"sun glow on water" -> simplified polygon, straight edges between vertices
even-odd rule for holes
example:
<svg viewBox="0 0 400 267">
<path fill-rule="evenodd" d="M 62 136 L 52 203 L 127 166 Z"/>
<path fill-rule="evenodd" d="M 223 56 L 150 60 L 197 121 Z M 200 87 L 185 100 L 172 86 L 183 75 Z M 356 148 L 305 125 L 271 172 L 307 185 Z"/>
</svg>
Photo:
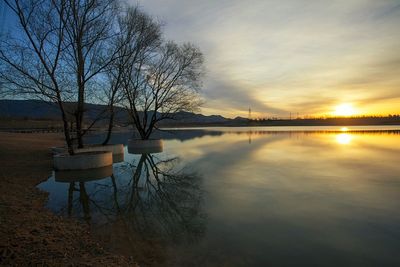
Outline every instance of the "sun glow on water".
<svg viewBox="0 0 400 267">
<path fill-rule="evenodd" d="M 352 138 L 351 134 L 346 133 L 342 133 L 337 135 L 336 134 L 336 139 L 337 143 L 341 144 L 342 145 L 347 145 L 351 143 Z"/>
</svg>

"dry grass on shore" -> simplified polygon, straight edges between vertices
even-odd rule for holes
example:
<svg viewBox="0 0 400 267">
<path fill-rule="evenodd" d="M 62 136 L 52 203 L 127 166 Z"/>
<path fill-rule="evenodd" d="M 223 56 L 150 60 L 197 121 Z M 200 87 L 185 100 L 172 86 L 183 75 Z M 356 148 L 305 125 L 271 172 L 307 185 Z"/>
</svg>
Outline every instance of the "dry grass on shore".
<svg viewBox="0 0 400 267">
<path fill-rule="evenodd" d="M 52 164 L 49 147 L 63 144 L 62 134 L 22 134 L 0 133 L 0 266 L 10 266 L 55 266 L 130 266 L 135 265 L 132 260 L 109 253 L 93 240 L 89 232 L 88 227 L 76 221 L 58 217 L 43 207 L 47 199 L 47 194 L 37 189 L 36 185 L 51 176 Z"/>
</svg>

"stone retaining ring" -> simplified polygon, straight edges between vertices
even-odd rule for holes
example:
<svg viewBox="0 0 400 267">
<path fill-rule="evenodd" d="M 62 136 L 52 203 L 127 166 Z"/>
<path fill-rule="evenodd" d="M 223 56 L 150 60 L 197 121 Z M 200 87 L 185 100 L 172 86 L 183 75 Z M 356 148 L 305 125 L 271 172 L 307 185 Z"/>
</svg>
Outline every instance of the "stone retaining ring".
<svg viewBox="0 0 400 267">
<path fill-rule="evenodd" d="M 124 161 L 124 148 L 123 144 L 116 144 L 102 145 L 97 144 L 93 145 L 86 145 L 82 148 L 79 148 L 75 147 L 74 150 L 75 153 L 93 152 L 98 151 L 109 151 L 113 153 L 113 162 L 116 163 Z M 56 155 L 69 153 L 66 147 L 52 147 L 51 149 L 54 156 Z"/>
<path fill-rule="evenodd" d="M 112 144 L 102 145 L 96 144 L 94 145 L 86 145 L 82 148 L 76 148 L 74 149 L 76 153 L 88 152 L 99 151 L 109 151 L 113 153 L 113 155 L 122 154 L 124 153 L 124 146 L 121 144 Z"/>
<path fill-rule="evenodd" d="M 68 149 L 67 151 L 66 147 L 51 147 L 52 154 L 55 155 L 61 154 L 68 153 Z"/>
<path fill-rule="evenodd" d="M 129 139 L 128 142 L 128 153 L 133 154 L 148 154 L 159 153 L 163 151 L 164 144 L 162 140 L 158 139 L 150 139 L 146 140 L 138 139 Z"/>
<path fill-rule="evenodd" d="M 57 171 L 54 172 L 54 177 L 56 182 L 68 183 L 75 182 L 86 182 L 103 179 L 109 177 L 111 177 L 113 173 L 113 167 L 111 166 L 107 166 L 105 167 L 98 168 L 94 169 L 80 170 Z"/>
<path fill-rule="evenodd" d="M 55 155 L 53 158 L 54 169 L 57 171 L 60 170 L 81 170 L 99 168 L 112 165 L 113 161 L 112 152 L 106 151 L 108 152 L 102 151 L 96 151 L 92 152 L 85 152 L 74 154 L 75 155 L 63 154 Z"/>
</svg>

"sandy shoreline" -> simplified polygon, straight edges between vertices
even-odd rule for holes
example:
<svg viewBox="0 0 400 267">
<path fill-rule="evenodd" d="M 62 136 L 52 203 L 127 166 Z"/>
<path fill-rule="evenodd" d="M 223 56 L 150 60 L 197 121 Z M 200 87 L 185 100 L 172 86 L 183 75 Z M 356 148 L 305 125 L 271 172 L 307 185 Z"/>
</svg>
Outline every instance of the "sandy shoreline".
<svg viewBox="0 0 400 267">
<path fill-rule="evenodd" d="M 39 266 L 55 265 L 60 266 L 68 265 L 73 266 L 79 265 L 94 266 L 135 266 L 133 260 L 107 252 L 92 237 L 87 226 L 75 220 L 62 218 L 53 214 L 44 208 L 47 198 L 47 194 L 37 189 L 36 185 L 51 175 L 52 167 L 52 160 L 49 147 L 63 144 L 62 134 L 26 134 L 0 133 L 0 265 Z"/>
</svg>

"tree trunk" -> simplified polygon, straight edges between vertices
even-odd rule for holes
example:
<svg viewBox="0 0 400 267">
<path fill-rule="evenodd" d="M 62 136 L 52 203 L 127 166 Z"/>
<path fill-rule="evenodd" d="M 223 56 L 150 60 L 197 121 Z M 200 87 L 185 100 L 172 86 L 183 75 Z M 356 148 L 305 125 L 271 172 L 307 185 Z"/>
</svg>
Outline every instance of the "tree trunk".
<svg viewBox="0 0 400 267">
<path fill-rule="evenodd" d="M 144 128 L 140 123 L 139 119 L 136 119 L 139 117 L 136 112 L 135 114 L 137 115 L 135 116 L 132 115 L 132 118 L 134 126 L 137 130 L 138 131 L 140 136 L 142 140 L 145 140 L 146 138 L 146 132 Z"/>
<path fill-rule="evenodd" d="M 146 140 L 147 138 L 146 139 L 146 134 L 145 130 L 140 126 L 142 125 L 136 125 L 136 127 L 139 133 L 142 140 Z"/>
<path fill-rule="evenodd" d="M 83 147 L 83 142 L 82 137 L 83 139 L 82 128 L 83 121 L 84 105 L 84 91 L 83 84 L 79 82 L 78 86 L 79 86 L 78 104 L 76 114 L 76 129 L 77 133 L 78 147 L 81 148 Z"/>
<path fill-rule="evenodd" d="M 65 139 L 67 144 L 68 152 L 71 155 L 75 154 L 74 153 L 73 147 L 73 143 L 71 138 L 70 133 L 68 122 L 63 105 L 61 101 L 58 101 L 58 103 L 62 116 L 64 132 Z"/>
<path fill-rule="evenodd" d="M 155 117 L 152 116 L 151 121 L 150 121 L 148 129 L 144 132 L 146 132 L 145 137 L 144 139 L 147 140 L 149 139 L 154 129 L 156 121 Z"/>
<path fill-rule="evenodd" d="M 81 38 L 78 38 L 77 43 L 77 54 L 78 60 L 77 58 L 78 63 L 77 70 L 77 74 L 78 96 L 78 100 L 76 114 L 76 125 L 78 145 L 78 149 L 83 147 L 83 139 L 82 141 L 83 136 L 82 129 L 84 109 L 85 85 L 85 79 L 84 81 L 85 73 L 85 65 L 82 48 L 81 45 Z"/>
<path fill-rule="evenodd" d="M 146 133 L 145 138 L 142 139 L 147 140 L 150 138 L 152 131 L 153 130 L 149 128 Z"/>
<path fill-rule="evenodd" d="M 68 216 L 71 216 L 72 215 L 73 201 L 73 196 L 75 183 L 73 182 L 71 182 L 69 186 L 68 195 Z"/>
<path fill-rule="evenodd" d="M 114 120 L 114 110 L 113 106 L 110 106 L 110 118 L 108 128 L 107 135 L 105 139 L 102 144 L 103 145 L 109 144 L 108 143 L 110 139 L 113 128 Z"/>
<path fill-rule="evenodd" d="M 83 147 L 82 134 L 82 121 L 81 117 L 83 117 L 79 114 L 81 113 L 79 106 L 80 106 L 78 103 L 78 109 L 76 113 L 76 132 L 78 144 L 78 148 L 82 148 Z"/>
<path fill-rule="evenodd" d="M 91 218 L 90 213 L 89 197 L 86 191 L 85 184 L 84 182 L 79 182 L 80 194 L 80 200 L 82 207 L 84 215 L 84 219 L 88 222 L 89 222 Z"/>
</svg>

